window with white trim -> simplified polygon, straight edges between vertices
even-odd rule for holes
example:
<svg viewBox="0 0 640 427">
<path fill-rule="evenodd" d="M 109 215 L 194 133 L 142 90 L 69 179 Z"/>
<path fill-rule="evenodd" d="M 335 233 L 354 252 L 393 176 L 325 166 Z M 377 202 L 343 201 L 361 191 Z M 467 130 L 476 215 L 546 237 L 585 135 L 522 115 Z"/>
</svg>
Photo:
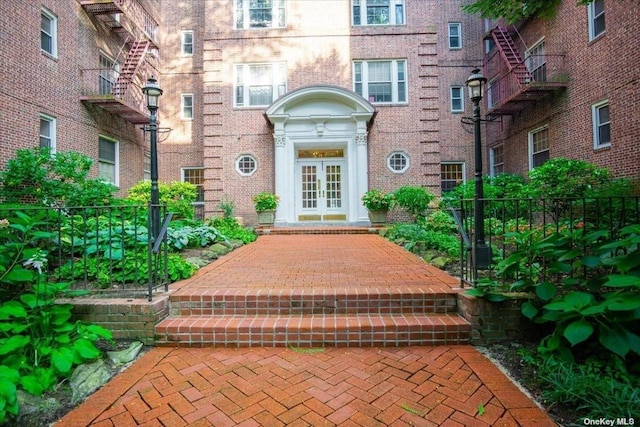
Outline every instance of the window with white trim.
<svg viewBox="0 0 640 427">
<path fill-rule="evenodd" d="M 449 22 L 448 25 L 448 41 L 449 49 L 453 50 L 457 50 L 462 48 L 462 36 L 461 23 L 455 22 Z"/>
<path fill-rule="evenodd" d="M 245 154 L 239 157 L 236 161 L 236 169 L 239 174 L 243 176 L 249 176 L 253 174 L 257 169 L 257 160 L 253 156 Z"/>
<path fill-rule="evenodd" d="M 548 126 L 544 126 L 528 132 L 529 146 L 529 162 L 530 170 L 545 163 L 550 158 L 549 149 L 549 135 Z"/>
<path fill-rule="evenodd" d="M 495 176 L 499 174 L 504 173 L 504 145 L 498 145 L 490 149 L 490 175 Z"/>
<path fill-rule="evenodd" d="M 547 82 L 546 69 L 546 64 L 545 43 L 544 38 L 534 45 L 525 52 L 525 65 L 532 76 L 534 81 L 539 82 Z"/>
<path fill-rule="evenodd" d="M 56 143 L 56 120 L 54 117 L 42 114 L 40 116 L 40 129 L 39 146 L 42 148 L 50 148 L 51 153 L 55 153 Z"/>
<path fill-rule="evenodd" d="M 199 205 L 204 204 L 204 168 L 200 167 L 186 167 L 181 169 L 182 181 L 193 184 L 196 188 L 196 199 L 193 205 Z"/>
<path fill-rule="evenodd" d="M 101 52 L 99 55 L 99 95 L 111 95 L 113 92 L 113 88 L 117 80 L 119 68 L 118 64 L 113 59 Z"/>
<path fill-rule="evenodd" d="M 57 56 L 57 16 L 48 10 L 43 8 L 41 11 L 41 50 L 56 58 Z"/>
<path fill-rule="evenodd" d="M 405 13 L 404 0 L 352 0 L 352 21 L 354 26 L 385 25 L 405 25 Z"/>
<path fill-rule="evenodd" d="M 406 60 L 372 60 L 368 61 L 354 61 L 354 91 L 370 101 L 368 102 L 379 104 L 394 104 L 407 102 L 407 89 Z"/>
<path fill-rule="evenodd" d="M 189 56 L 194 54 L 194 48 L 193 31 L 190 30 L 186 31 L 181 31 L 181 47 L 182 55 Z"/>
<path fill-rule="evenodd" d="M 450 102 L 451 112 L 464 112 L 464 90 L 462 86 L 451 86 L 450 89 Z"/>
<path fill-rule="evenodd" d="M 99 136 L 99 153 L 98 158 L 99 174 L 99 178 L 106 182 L 119 186 L 119 145 L 118 141 L 107 138 L 103 136 Z"/>
<path fill-rule="evenodd" d="M 194 107 L 193 102 L 193 94 L 181 94 L 181 118 L 184 120 L 192 120 L 193 118 Z"/>
<path fill-rule="evenodd" d="M 392 152 L 387 158 L 387 166 L 392 172 L 397 173 L 403 173 L 409 168 L 410 164 L 409 158 L 407 154 L 403 152 Z"/>
<path fill-rule="evenodd" d="M 268 106 L 280 96 L 285 95 L 287 88 L 286 63 L 269 63 L 265 64 L 239 64 L 234 67 L 234 107 L 242 107 Z"/>
<path fill-rule="evenodd" d="M 588 10 L 589 39 L 590 41 L 598 37 L 605 32 L 606 27 L 605 24 L 605 13 L 604 0 L 595 0 L 587 6 Z"/>
<path fill-rule="evenodd" d="M 143 180 L 146 181 L 150 181 L 151 179 L 151 156 L 149 152 L 145 152 L 144 154 L 143 163 Z"/>
<path fill-rule="evenodd" d="M 594 148 L 599 148 L 609 146 L 611 145 L 611 135 L 610 122 L 609 105 L 608 101 L 604 101 L 592 106 L 593 136 L 594 144 Z"/>
<path fill-rule="evenodd" d="M 235 29 L 242 29 L 279 28 L 285 28 L 286 20 L 285 0 L 235 0 Z"/>
<path fill-rule="evenodd" d="M 464 183 L 465 175 L 465 162 L 442 162 L 441 165 L 441 193 L 451 191 L 460 184 Z"/>
</svg>

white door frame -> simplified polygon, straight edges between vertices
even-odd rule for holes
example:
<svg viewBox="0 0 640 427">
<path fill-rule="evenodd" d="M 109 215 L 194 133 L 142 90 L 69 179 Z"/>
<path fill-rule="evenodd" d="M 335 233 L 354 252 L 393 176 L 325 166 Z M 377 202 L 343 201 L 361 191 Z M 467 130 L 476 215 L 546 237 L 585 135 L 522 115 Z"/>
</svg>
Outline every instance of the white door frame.
<svg viewBox="0 0 640 427">
<path fill-rule="evenodd" d="M 375 112 L 373 106 L 362 97 L 348 90 L 331 86 L 314 86 L 299 89 L 288 94 L 275 101 L 266 112 L 267 117 L 274 127 L 275 160 L 275 192 L 280 198 L 280 205 L 276 213 L 276 225 L 297 224 L 296 193 L 297 148 L 344 148 L 345 177 L 348 187 L 345 202 L 347 206 L 347 223 L 359 225 L 369 224 L 367 212 L 360 199 L 368 189 L 367 126 Z"/>
</svg>

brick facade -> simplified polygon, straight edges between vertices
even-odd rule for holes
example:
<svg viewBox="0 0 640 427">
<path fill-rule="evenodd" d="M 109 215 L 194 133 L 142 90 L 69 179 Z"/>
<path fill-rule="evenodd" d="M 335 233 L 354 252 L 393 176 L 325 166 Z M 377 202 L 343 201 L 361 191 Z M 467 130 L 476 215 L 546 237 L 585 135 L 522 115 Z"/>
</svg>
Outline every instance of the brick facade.
<svg viewBox="0 0 640 427">
<path fill-rule="evenodd" d="M 598 37 L 589 41 L 588 8 L 566 1 L 561 4 L 554 19 L 546 20 L 528 20 L 517 28 L 526 45 L 530 47 L 543 39 L 548 58 L 556 55 L 563 56 L 568 82 L 567 87 L 531 104 L 513 116 L 504 116 L 488 126 L 488 147 L 503 144 L 505 157 L 505 172 L 525 174 L 529 171 L 528 132 L 546 124 L 549 131 L 549 153 L 551 158 L 560 157 L 581 159 L 608 168 L 615 176 L 640 177 L 640 150 L 638 143 L 640 136 L 640 117 L 635 113 L 640 97 L 640 69 L 637 65 L 640 60 L 637 40 L 629 32 L 640 19 L 640 8 L 635 4 L 617 1 L 604 1 L 606 31 Z M 605 100 L 609 100 L 611 127 L 611 146 L 594 149 L 591 106 Z"/>
<path fill-rule="evenodd" d="M 464 163 L 466 179 L 473 178 L 473 135 L 460 118 L 472 115 L 464 84 L 472 68 L 483 65 L 485 27 L 483 21 L 462 12 L 459 6 L 470 1 L 404 0 L 405 22 L 401 25 L 353 26 L 351 1 L 315 2 L 287 0 L 285 28 L 234 30 L 234 0 L 183 2 L 139 0 L 144 8 L 162 18 L 159 30 L 160 83 L 164 91 L 160 108 L 159 163 L 160 181 L 180 181 L 182 168 L 204 167 L 206 215 L 218 213 L 221 199 L 234 200 L 237 214 L 250 224 L 255 222 L 251 195 L 275 188 L 275 163 L 273 126 L 265 117 L 266 108 L 233 108 L 234 64 L 282 61 L 287 63 L 287 93 L 306 86 L 331 85 L 353 91 L 353 60 L 407 59 L 408 103 L 393 105 L 374 105 L 376 114 L 367 129 L 368 187 L 392 190 L 406 184 L 422 185 L 439 194 L 441 162 Z M 638 81 L 640 53 L 630 32 L 640 17 L 640 8 L 627 2 L 605 1 L 606 33 L 589 42 L 587 9 L 565 0 L 552 20 L 529 20 L 518 27 L 524 41 L 529 47 L 544 37 L 547 55 L 564 55 L 567 72 L 567 87 L 529 105 L 525 110 L 483 125 L 484 171 L 489 173 L 489 147 L 504 145 L 505 172 L 524 174 L 529 170 L 528 133 L 540 125 L 549 125 L 550 157 L 578 157 L 611 169 L 616 176 L 640 176 L 640 117 L 634 113 L 640 98 Z M 124 37 L 87 12 L 77 2 L 46 0 L 37 4 L 8 0 L 0 4 L 2 18 L 0 84 L 0 168 L 20 148 L 37 146 L 40 113 L 56 118 L 57 150 L 78 150 L 98 160 L 98 137 L 102 135 L 119 141 L 119 172 L 121 195 L 143 177 L 144 153 L 149 150 L 139 126 L 80 100 L 87 69 L 98 69 L 100 52 L 115 58 L 124 46 Z M 591 105 L 606 100 L 610 101 L 612 146 L 598 149 L 593 148 Z M 58 55 L 54 58 L 40 51 L 39 42 L 41 6 L 57 16 Z M 392 173 L 387 166 L 387 156 L 398 150 L 409 156 L 410 168 L 404 173 Z M 244 154 L 256 158 L 258 170 L 248 177 L 236 172 L 236 160 Z M 462 49 L 449 49 L 448 23 L 460 23 Z M 450 87 L 463 86 L 463 112 L 451 112 Z M 193 95 L 193 119 L 181 119 L 181 94 Z M 193 55 L 184 55 L 181 50 L 181 31 L 193 31 Z M 97 176 L 97 160 L 92 174 Z"/>
<path fill-rule="evenodd" d="M 91 176 L 98 176 L 98 137 L 103 136 L 119 142 L 119 179 L 120 195 L 126 195 L 126 189 L 143 178 L 143 153 L 148 150 L 139 127 L 101 109 L 80 101 L 86 70 L 99 68 L 99 56 L 101 52 L 113 58 L 117 56 L 124 43 L 123 39 L 87 13 L 74 1 L 55 1 L 29 2 L 8 0 L 0 2 L 0 50 L 2 54 L 0 69 L 0 167 L 4 167 L 8 159 L 13 158 L 17 149 L 38 147 L 41 113 L 56 119 L 56 150 L 61 151 L 75 150 L 87 155 L 94 160 Z M 40 31 L 42 6 L 57 18 L 57 55 L 53 56 L 40 50 Z"/>
</svg>

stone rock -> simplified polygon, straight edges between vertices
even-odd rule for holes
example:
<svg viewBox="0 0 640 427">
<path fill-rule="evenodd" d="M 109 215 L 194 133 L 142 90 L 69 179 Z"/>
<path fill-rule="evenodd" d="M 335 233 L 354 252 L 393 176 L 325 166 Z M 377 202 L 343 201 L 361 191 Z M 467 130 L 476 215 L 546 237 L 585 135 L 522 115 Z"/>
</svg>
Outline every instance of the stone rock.
<svg viewBox="0 0 640 427">
<path fill-rule="evenodd" d="M 143 346 L 143 342 L 137 341 L 132 343 L 131 343 L 127 349 L 119 351 L 108 351 L 107 355 L 112 362 L 116 366 L 120 366 L 130 362 L 134 360 L 140 352 Z"/>
<path fill-rule="evenodd" d="M 209 264 L 210 260 L 205 259 L 197 257 L 190 257 L 186 258 L 186 262 L 187 261 L 194 265 L 198 268 L 201 268 L 208 264 Z"/>
<path fill-rule="evenodd" d="M 230 252 L 231 248 L 221 243 L 217 243 L 215 244 L 210 246 L 207 252 L 211 253 L 216 255 L 216 258 L 220 256 L 224 255 Z"/>
<path fill-rule="evenodd" d="M 74 370 L 70 380 L 70 385 L 72 389 L 72 403 L 77 403 L 106 383 L 111 378 L 111 374 L 106 364 L 102 358 L 92 363 L 80 365 Z"/>
<path fill-rule="evenodd" d="M 18 420 L 27 419 L 34 414 L 47 413 L 52 413 L 58 411 L 63 405 L 54 398 L 46 398 L 32 395 L 21 390 L 17 390 L 17 396 L 19 407 Z"/>
<path fill-rule="evenodd" d="M 445 257 L 437 257 L 430 260 L 430 264 L 431 264 L 436 267 L 442 269 L 446 266 L 449 260 Z"/>
</svg>

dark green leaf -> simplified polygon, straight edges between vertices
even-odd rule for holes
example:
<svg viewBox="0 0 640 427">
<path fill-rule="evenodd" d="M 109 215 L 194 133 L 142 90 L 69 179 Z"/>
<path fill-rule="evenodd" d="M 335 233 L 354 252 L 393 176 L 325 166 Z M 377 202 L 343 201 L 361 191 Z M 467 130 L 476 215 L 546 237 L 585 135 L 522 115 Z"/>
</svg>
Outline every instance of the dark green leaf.
<svg viewBox="0 0 640 427">
<path fill-rule="evenodd" d="M 542 282 L 535 287 L 535 291 L 537 296 L 544 301 L 548 301 L 552 299 L 557 293 L 557 289 L 555 285 L 550 282 Z"/>
<path fill-rule="evenodd" d="M 594 268 L 600 265 L 601 261 L 600 257 L 595 256 L 591 255 L 586 255 L 581 258 L 581 263 L 585 266 L 590 268 Z"/>
<path fill-rule="evenodd" d="M 605 282 L 604 286 L 611 287 L 635 287 L 640 288 L 640 278 L 636 276 L 630 275 L 609 275 L 607 282 Z"/>
<path fill-rule="evenodd" d="M 537 315 L 539 311 L 533 304 L 529 302 L 524 302 L 521 308 L 522 314 L 526 317 L 530 319 L 532 319 Z"/>
<path fill-rule="evenodd" d="M 74 358 L 73 351 L 66 347 L 61 347 L 61 348 L 53 350 L 51 360 L 54 367 L 60 372 L 64 374 L 70 372 L 73 365 Z"/>
<path fill-rule="evenodd" d="M 25 391 L 33 395 L 38 396 L 42 395 L 44 391 L 43 387 L 35 376 L 28 375 L 30 376 L 25 376 L 21 378 L 20 382 Z"/>
<path fill-rule="evenodd" d="M 606 348 L 612 352 L 622 357 L 626 356 L 630 349 L 630 344 L 627 337 L 627 331 L 620 328 L 610 328 L 601 324 L 599 334 L 599 342 Z"/>
<path fill-rule="evenodd" d="M 19 318 L 23 318 L 27 316 L 27 313 L 23 305 L 16 301 L 9 301 L 0 306 L 0 319 L 7 319 L 11 317 Z"/>
<path fill-rule="evenodd" d="M 95 346 L 92 342 L 86 339 L 79 339 L 74 343 L 73 347 L 83 359 L 91 360 L 100 357 L 101 353 Z"/>
<path fill-rule="evenodd" d="M 566 339 L 570 342 L 572 346 L 584 341 L 589 338 L 592 334 L 594 330 L 593 326 L 587 321 L 583 319 L 572 322 L 566 327 L 563 334 Z"/>
</svg>

